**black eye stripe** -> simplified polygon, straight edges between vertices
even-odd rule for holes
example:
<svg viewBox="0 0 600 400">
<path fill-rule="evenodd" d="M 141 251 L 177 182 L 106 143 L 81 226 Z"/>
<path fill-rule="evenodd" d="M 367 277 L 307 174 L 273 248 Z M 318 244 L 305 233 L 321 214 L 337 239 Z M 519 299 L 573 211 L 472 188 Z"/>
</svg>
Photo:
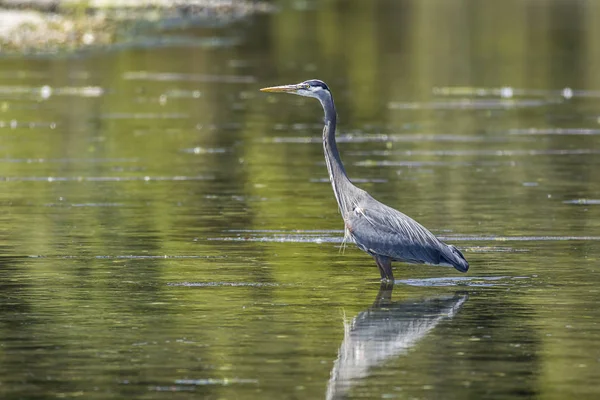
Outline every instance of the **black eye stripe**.
<svg viewBox="0 0 600 400">
<path fill-rule="evenodd" d="M 329 89 L 325 83 L 319 80 L 310 80 L 303 83 L 311 87 L 319 87 L 322 89 L 330 91 L 329 90 Z"/>
</svg>

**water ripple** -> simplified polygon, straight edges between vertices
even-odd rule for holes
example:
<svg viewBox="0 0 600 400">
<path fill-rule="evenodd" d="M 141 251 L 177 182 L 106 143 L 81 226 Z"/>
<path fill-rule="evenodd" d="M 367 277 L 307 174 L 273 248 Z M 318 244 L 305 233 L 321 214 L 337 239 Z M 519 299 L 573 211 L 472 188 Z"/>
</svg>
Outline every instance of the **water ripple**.
<svg viewBox="0 0 600 400">
<path fill-rule="evenodd" d="M 0 128 L 8 128 L 12 129 L 23 128 L 27 128 L 31 129 L 38 128 L 46 128 L 55 129 L 58 125 L 54 122 L 50 122 L 28 121 L 19 121 L 15 119 L 9 120 L 11 121 L 6 121 L 0 120 Z"/>
<path fill-rule="evenodd" d="M 462 100 L 425 102 L 392 102 L 388 103 L 388 108 L 394 110 L 421 110 L 423 109 L 438 110 L 442 109 L 447 110 L 479 110 L 502 109 L 525 108 L 546 106 L 555 103 L 559 101 L 535 99 L 460 99 Z"/>
<path fill-rule="evenodd" d="M 224 153 L 228 150 L 225 148 L 205 148 L 197 146 L 198 147 L 180 149 L 182 150 L 181 151 L 185 153 L 196 154 L 209 154 Z"/>
<path fill-rule="evenodd" d="M 37 255 L 28 255 L 27 258 L 56 259 L 88 259 L 92 258 L 99 259 L 126 259 L 131 260 L 162 259 L 221 259 L 228 257 L 225 255 L 105 255 L 87 256 L 65 255 L 55 255 L 51 256 Z"/>
<path fill-rule="evenodd" d="M 271 230 L 248 230 L 246 231 L 226 231 L 229 232 L 239 232 L 237 236 L 229 237 L 207 238 L 207 240 L 222 241 L 237 241 L 291 243 L 343 243 L 343 231 L 339 230 L 323 231 L 287 231 Z M 436 235 L 440 240 L 453 242 L 460 241 L 498 241 L 502 242 L 517 241 L 596 241 L 600 240 L 600 236 L 497 236 L 451 235 Z M 263 233 L 274 233 L 270 236 L 264 236 Z"/>
<path fill-rule="evenodd" d="M 168 386 L 149 386 L 148 389 L 149 391 L 166 392 L 182 392 L 186 391 L 188 392 L 196 390 L 195 389 L 195 388 L 190 386 L 174 385 L 170 385 Z"/>
<path fill-rule="evenodd" d="M 121 207 L 125 205 L 122 203 L 66 203 L 68 204 L 60 203 L 47 203 L 43 206 L 50 207 Z"/>
<path fill-rule="evenodd" d="M 600 236 L 446 236 L 448 237 L 438 236 L 441 240 L 456 241 L 595 241 L 600 240 Z"/>
<path fill-rule="evenodd" d="M 258 380 L 254 379 L 227 378 L 221 379 L 214 379 L 208 378 L 210 379 L 179 379 L 175 381 L 176 384 L 189 385 L 217 385 L 242 384 L 258 383 Z"/>
<path fill-rule="evenodd" d="M 494 88 L 486 87 L 455 86 L 457 87 L 434 87 L 432 91 L 435 96 L 460 96 L 489 97 L 494 96 L 507 99 L 517 96 L 555 97 L 561 97 L 565 99 L 569 99 L 574 97 L 591 98 L 600 98 L 600 91 L 582 90 L 575 90 L 569 87 L 556 90 L 532 89 L 516 88 L 508 86 Z"/>
<path fill-rule="evenodd" d="M 465 250 L 471 253 L 507 253 L 526 252 L 531 251 L 527 249 L 516 249 L 508 247 L 481 246 L 471 246 L 465 249 Z"/>
<path fill-rule="evenodd" d="M 179 113 L 107 113 L 99 115 L 99 118 L 105 120 L 139 119 L 143 120 L 146 119 L 184 119 L 189 117 L 189 114 Z"/>
<path fill-rule="evenodd" d="M 508 165 L 515 166 L 514 162 L 500 162 L 488 161 L 466 162 L 454 161 L 456 162 L 440 161 L 386 161 L 388 160 L 380 161 L 367 160 L 354 163 L 354 165 L 359 166 L 371 167 L 380 166 L 386 167 L 390 166 L 395 167 L 407 167 L 411 168 L 426 167 L 449 166 L 447 167 L 460 166 L 462 167 L 467 166 L 493 166 Z"/>
<path fill-rule="evenodd" d="M 39 177 L 35 176 L 29 177 L 4 177 L 0 176 L 0 181 L 11 182 L 73 182 L 115 182 L 138 181 L 144 181 L 148 182 L 153 181 L 196 181 L 211 180 L 215 178 L 212 176 L 206 176 L 200 175 L 198 176 L 158 176 L 154 177 L 150 176 L 143 176 L 123 177 L 113 176 L 91 177 L 55 177 L 51 176 L 45 177 Z"/>
<path fill-rule="evenodd" d="M 574 200 L 568 200 L 562 202 L 565 204 L 584 205 L 600 205 L 600 199 L 572 199 Z"/>
<path fill-rule="evenodd" d="M 518 280 L 529 279 L 529 277 L 490 276 L 485 277 L 443 277 L 420 279 L 408 279 L 394 281 L 397 283 L 402 283 L 410 286 L 427 287 L 441 287 L 456 286 L 479 287 L 507 286 L 513 284 Z"/>
<path fill-rule="evenodd" d="M 206 386 L 213 385 L 226 386 L 234 384 L 257 384 L 259 381 L 255 379 L 227 378 L 219 379 L 208 378 L 204 379 L 181 379 L 175 380 L 175 385 L 161 386 L 149 386 L 147 390 L 162 392 L 186 392 L 195 391 L 195 386 Z"/>
<path fill-rule="evenodd" d="M 121 163 L 126 162 L 128 163 L 141 161 L 139 158 L 57 158 L 53 159 L 39 158 L 0 158 L 0 162 L 11 163 L 25 163 L 29 164 L 38 163 Z"/>
<path fill-rule="evenodd" d="M 169 286 L 196 287 L 276 287 L 281 285 L 277 283 L 259 282 L 185 282 L 175 283 L 171 282 L 166 284 Z"/>
<path fill-rule="evenodd" d="M 529 156 L 552 155 L 575 155 L 600 154 L 600 149 L 543 149 L 521 150 L 509 150 L 499 149 L 497 150 L 404 150 L 400 151 L 390 150 L 358 151 L 351 151 L 345 153 L 354 156 L 389 156 L 393 155 L 410 156 Z"/>
<path fill-rule="evenodd" d="M 380 179 L 360 178 L 353 178 L 351 179 L 353 183 L 386 183 L 389 181 L 386 179 Z M 309 182 L 318 183 L 330 183 L 330 182 L 329 178 L 314 178 L 309 180 L 311 181 Z"/>
<path fill-rule="evenodd" d="M 377 142 L 503 142 L 508 140 L 502 137 L 464 135 L 444 134 L 341 134 L 336 137 L 336 141 L 341 143 L 345 142 L 354 143 Z M 284 137 L 277 137 L 260 139 L 262 142 L 275 143 L 322 143 L 322 138 L 319 136 L 301 136 L 291 137 L 288 136 Z"/>
<path fill-rule="evenodd" d="M 252 83 L 256 82 L 256 78 L 254 76 L 234 75 L 221 75 L 199 74 L 180 73 L 137 71 L 131 71 L 123 74 L 123 79 L 128 80 L 161 81 L 166 81 L 170 82 L 175 81 L 201 82 L 206 83 Z"/>
<path fill-rule="evenodd" d="M 210 256 L 188 255 L 120 255 L 116 256 L 97 256 L 94 258 L 101 259 L 216 259 L 227 258 L 227 255 L 219 256 Z"/>
<path fill-rule="evenodd" d="M 296 236 L 281 235 L 281 236 L 262 237 L 258 236 L 250 237 L 252 236 L 246 236 L 215 238 L 209 238 L 206 240 L 223 241 L 238 241 L 261 242 L 274 242 L 283 243 L 287 242 L 300 243 L 342 243 L 342 237 L 305 236 L 300 235 Z"/>
<path fill-rule="evenodd" d="M 512 129 L 508 131 L 509 134 L 516 135 L 596 135 L 600 134 L 600 129 L 590 128 L 530 128 L 528 129 Z"/>
<path fill-rule="evenodd" d="M 68 87 L 70 86 L 62 87 L 53 87 L 46 85 L 38 87 L 36 86 L 10 85 L 2 85 L 0 88 L 0 96 L 7 95 L 25 95 L 37 97 L 43 99 L 47 99 L 53 96 L 64 96 L 87 97 L 100 97 L 106 92 L 102 87 L 94 86 Z"/>
</svg>

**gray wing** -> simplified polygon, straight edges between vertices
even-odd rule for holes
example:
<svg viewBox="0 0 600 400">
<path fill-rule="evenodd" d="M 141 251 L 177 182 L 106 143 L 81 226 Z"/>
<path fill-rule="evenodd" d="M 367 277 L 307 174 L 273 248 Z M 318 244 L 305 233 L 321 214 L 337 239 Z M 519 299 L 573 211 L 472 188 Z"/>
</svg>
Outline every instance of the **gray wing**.
<svg viewBox="0 0 600 400">
<path fill-rule="evenodd" d="M 344 217 L 347 228 L 358 247 L 371 254 L 388 257 L 394 260 L 416 263 L 440 264 L 447 264 L 446 260 L 451 252 L 447 245 L 443 243 L 424 227 L 406 215 L 392 208 L 387 206 L 369 196 L 357 201 Z"/>
</svg>

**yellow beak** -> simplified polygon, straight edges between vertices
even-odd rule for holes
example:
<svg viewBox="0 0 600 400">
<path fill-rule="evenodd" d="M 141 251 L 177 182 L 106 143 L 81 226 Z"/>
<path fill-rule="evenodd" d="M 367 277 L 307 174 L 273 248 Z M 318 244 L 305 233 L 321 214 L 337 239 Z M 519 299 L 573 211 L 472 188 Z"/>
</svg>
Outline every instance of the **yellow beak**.
<svg viewBox="0 0 600 400">
<path fill-rule="evenodd" d="M 277 92 L 292 93 L 296 92 L 299 88 L 299 85 L 293 84 L 295 85 L 287 85 L 271 87 L 264 88 L 260 89 L 260 91 L 265 92 Z"/>
</svg>

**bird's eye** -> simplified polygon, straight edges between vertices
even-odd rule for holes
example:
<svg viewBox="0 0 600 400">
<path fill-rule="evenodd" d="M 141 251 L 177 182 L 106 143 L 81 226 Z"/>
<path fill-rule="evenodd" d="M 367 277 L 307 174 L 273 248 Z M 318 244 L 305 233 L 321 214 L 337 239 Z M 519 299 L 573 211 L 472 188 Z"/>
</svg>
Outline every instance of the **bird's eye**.
<svg viewBox="0 0 600 400">
<path fill-rule="evenodd" d="M 308 89 L 306 90 L 310 89 L 310 85 L 309 84 L 305 84 L 304 87 L 304 89 Z"/>
</svg>

